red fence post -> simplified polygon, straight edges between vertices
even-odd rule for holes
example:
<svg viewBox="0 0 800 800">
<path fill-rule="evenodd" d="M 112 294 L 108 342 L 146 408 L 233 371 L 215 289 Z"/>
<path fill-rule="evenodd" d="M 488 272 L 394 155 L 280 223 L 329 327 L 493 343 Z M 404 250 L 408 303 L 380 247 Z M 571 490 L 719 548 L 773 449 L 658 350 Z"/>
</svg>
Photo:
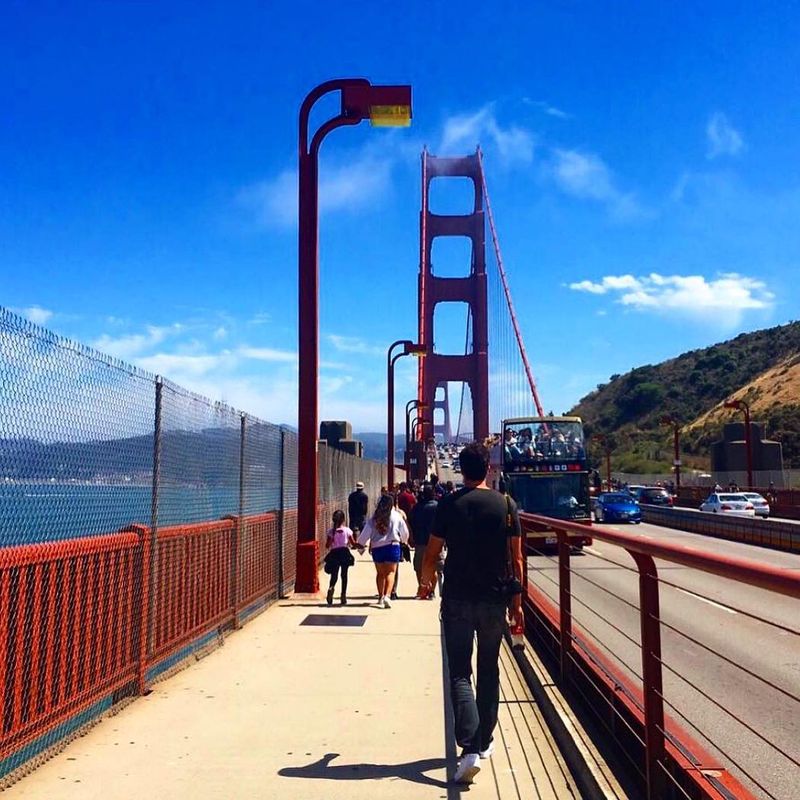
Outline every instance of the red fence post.
<svg viewBox="0 0 800 800">
<path fill-rule="evenodd" d="M 566 681 L 569 668 L 569 657 L 572 646 L 571 582 L 570 559 L 570 547 L 566 530 L 556 530 L 558 541 L 559 571 L 560 650 L 560 668 L 562 681 Z"/>
<path fill-rule="evenodd" d="M 660 632 L 659 591 L 657 570 L 653 558 L 645 554 L 631 552 L 639 571 L 641 642 L 647 778 L 647 800 L 659 800 L 664 796 L 661 790 L 664 777 L 661 769 L 665 769 L 665 735 Z"/>
<path fill-rule="evenodd" d="M 149 529 L 143 526 L 133 526 L 133 530 L 137 532 L 140 540 L 139 549 L 139 567 L 137 571 L 135 555 L 133 565 L 134 595 L 139 597 L 139 608 L 132 610 L 130 625 L 138 623 L 138 662 L 137 687 L 139 694 L 145 694 L 147 690 L 146 676 L 148 661 L 148 633 L 150 629 L 150 615 L 153 611 L 154 606 L 150 602 L 151 585 L 150 581 L 151 549 L 151 534 Z"/>
</svg>

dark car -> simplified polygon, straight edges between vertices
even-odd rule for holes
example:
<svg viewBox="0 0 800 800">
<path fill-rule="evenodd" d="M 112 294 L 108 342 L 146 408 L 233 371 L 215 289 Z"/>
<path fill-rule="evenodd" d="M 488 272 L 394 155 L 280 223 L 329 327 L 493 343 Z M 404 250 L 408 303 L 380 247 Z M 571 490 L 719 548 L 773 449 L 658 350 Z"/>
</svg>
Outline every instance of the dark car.
<svg viewBox="0 0 800 800">
<path fill-rule="evenodd" d="M 635 496 L 639 503 L 644 504 L 664 506 L 673 506 L 673 497 L 667 490 L 662 487 L 650 487 L 642 487 L 638 489 Z"/>
<path fill-rule="evenodd" d="M 636 523 L 641 522 L 641 510 L 637 501 L 627 492 L 607 492 L 599 495 L 596 499 L 594 506 L 594 517 L 596 522 L 613 521 L 622 521 Z"/>
</svg>

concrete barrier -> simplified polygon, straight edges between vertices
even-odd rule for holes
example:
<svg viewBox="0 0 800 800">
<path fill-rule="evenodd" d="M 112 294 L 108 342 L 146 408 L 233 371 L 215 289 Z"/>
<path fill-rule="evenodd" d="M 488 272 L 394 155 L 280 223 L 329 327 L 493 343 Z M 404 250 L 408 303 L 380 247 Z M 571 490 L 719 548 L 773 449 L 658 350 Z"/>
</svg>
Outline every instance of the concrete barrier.
<svg viewBox="0 0 800 800">
<path fill-rule="evenodd" d="M 641 508 L 643 520 L 648 523 L 674 528 L 685 531 L 788 551 L 800 552 L 800 525 L 786 520 L 749 518 L 716 514 L 685 508 L 667 508 L 642 504 Z"/>
</svg>

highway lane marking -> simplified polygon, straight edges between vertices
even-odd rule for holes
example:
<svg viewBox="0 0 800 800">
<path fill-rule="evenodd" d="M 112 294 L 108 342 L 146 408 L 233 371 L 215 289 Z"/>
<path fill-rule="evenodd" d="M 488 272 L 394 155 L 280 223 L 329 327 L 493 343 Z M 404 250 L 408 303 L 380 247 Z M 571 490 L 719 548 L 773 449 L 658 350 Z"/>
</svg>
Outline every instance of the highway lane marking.
<svg viewBox="0 0 800 800">
<path fill-rule="evenodd" d="M 602 554 L 601 552 L 592 546 L 586 546 L 583 548 L 585 553 L 586 552 L 599 556 L 603 555 Z"/>
<path fill-rule="evenodd" d="M 708 599 L 700 596 L 690 591 L 676 587 L 678 591 L 719 609 L 733 615 L 737 615 L 738 612 L 725 606 Z"/>
</svg>

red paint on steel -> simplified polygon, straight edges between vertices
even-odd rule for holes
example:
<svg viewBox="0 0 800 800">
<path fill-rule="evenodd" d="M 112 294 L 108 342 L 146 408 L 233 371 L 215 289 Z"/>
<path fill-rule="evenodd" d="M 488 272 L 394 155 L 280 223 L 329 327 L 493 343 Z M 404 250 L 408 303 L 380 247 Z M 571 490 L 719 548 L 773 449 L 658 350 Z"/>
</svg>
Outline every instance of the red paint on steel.
<svg viewBox="0 0 800 800">
<path fill-rule="evenodd" d="M 126 554 L 131 568 L 126 573 L 127 590 L 124 595 L 126 600 L 125 607 L 126 612 L 122 616 L 128 623 L 125 629 L 125 637 L 120 637 L 124 648 L 122 654 L 133 652 L 137 662 L 137 688 L 141 695 L 147 690 L 146 676 L 148 660 L 148 638 L 151 582 L 150 578 L 152 537 L 150 529 L 136 525 L 135 529 L 139 536 L 140 546 L 135 562 L 132 553 Z"/>
<path fill-rule="evenodd" d="M 428 333 L 426 308 L 427 308 L 426 290 L 427 258 L 427 216 L 429 184 L 427 176 L 427 150 L 424 149 L 421 158 L 422 181 L 421 186 L 420 237 L 419 273 L 418 282 L 418 342 L 428 344 L 432 338 Z M 425 385 L 426 359 L 418 359 L 418 377 L 417 404 L 425 404 Z M 419 423 L 416 434 L 413 438 L 417 440 L 426 441 L 424 427 L 425 421 L 422 415 L 418 412 Z M 428 407 L 431 415 L 433 421 L 433 407 Z"/>
<path fill-rule="evenodd" d="M 111 659 L 109 630 L 124 622 L 114 617 L 110 601 L 99 596 L 110 591 L 108 580 L 101 579 L 103 564 L 117 553 L 132 554 L 138 548 L 138 537 L 121 533 L 116 535 L 3 549 L 0 556 L 0 697 L 6 698 L 6 723 L 0 736 L 0 758 L 4 758 L 113 691 L 132 682 L 135 674 L 135 657 L 130 651 L 120 664 Z M 8 660 L 10 647 L 14 649 L 13 665 L 10 671 Z M 12 580 L 17 586 L 13 605 L 10 591 Z"/>
<path fill-rule="evenodd" d="M 43 633 L 47 632 L 48 628 L 47 624 L 42 625 L 42 599 L 44 563 L 40 563 L 32 566 L 33 578 L 33 602 L 31 622 L 30 657 L 29 685 L 31 689 L 28 700 L 28 705 L 35 712 L 38 695 L 38 689 L 41 685 L 40 668 L 40 651 L 42 643 Z"/>
<path fill-rule="evenodd" d="M 313 89 L 303 101 L 299 114 L 298 217 L 298 340 L 299 362 L 298 419 L 298 531 L 296 588 L 297 592 L 315 592 L 319 589 L 317 564 L 319 551 L 316 543 L 315 514 L 319 491 L 317 468 L 319 327 L 318 204 L 318 160 L 321 143 L 327 134 L 338 127 L 358 124 L 364 118 L 344 107 L 344 93 L 347 88 L 363 91 L 370 87 L 369 81 L 359 78 L 327 81 Z M 342 92 L 342 108 L 339 114 L 321 125 L 314 134 L 309 145 L 309 120 L 312 108 L 320 98 L 333 91 Z"/>
<path fill-rule="evenodd" d="M 498 269 L 515 335 L 533 400 L 539 416 L 546 416 L 540 401 L 536 384 L 528 358 L 515 310 L 503 262 L 489 197 L 482 160 L 482 151 L 478 149 L 477 154 L 480 165 L 482 188 L 486 203 L 486 210 L 493 244 L 498 265 Z"/>
<path fill-rule="evenodd" d="M 485 230 L 481 168 L 478 155 L 458 157 L 434 157 L 424 150 L 422 156 L 423 200 L 421 228 L 422 241 L 419 285 L 420 333 L 419 343 L 427 349 L 428 355 L 421 366 L 421 393 L 418 398 L 429 410 L 431 417 L 423 420 L 421 439 L 427 439 L 427 426 L 433 435 L 437 429 L 433 423 L 433 410 L 437 407 L 436 396 L 437 388 L 451 381 L 468 383 L 471 389 L 473 413 L 473 437 L 480 441 L 489 436 L 488 357 L 488 320 L 487 279 L 485 261 Z M 439 302 L 462 302 L 468 305 L 471 313 L 473 334 L 473 352 L 465 355 L 444 355 L 435 351 L 434 310 Z M 464 177 L 472 181 L 475 193 L 472 213 L 463 215 L 440 215 L 431 212 L 429 206 L 429 184 L 437 178 Z M 431 253 L 434 238 L 449 236 L 468 237 L 472 244 L 472 268 L 468 277 L 448 278 L 436 276 L 432 270 Z"/>
<path fill-rule="evenodd" d="M 597 539 L 618 545 L 634 553 L 640 553 L 714 574 L 788 596 L 800 598 L 800 576 L 792 571 L 753 560 L 721 555 L 713 555 L 684 545 L 659 543 L 653 540 L 594 526 L 592 536 Z M 531 523 L 553 525 L 573 533 L 581 533 L 581 527 L 578 523 L 521 513 L 520 517 Z"/>
<path fill-rule="evenodd" d="M 2 701 L 0 705 L 3 709 L 3 723 L 0 727 L 0 731 L 4 728 L 6 688 L 7 684 L 7 663 L 9 643 L 9 623 L 11 614 L 10 593 L 10 576 L 6 570 L 1 570 L 0 575 L 0 697 Z"/>
<path fill-rule="evenodd" d="M 602 650 L 593 644 L 588 633 L 579 626 L 572 624 L 575 646 L 572 651 L 572 658 L 581 663 L 581 667 L 587 675 L 591 675 L 594 683 L 603 687 L 613 703 L 621 707 L 632 721 L 644 732 L 644 698 L 641 686 L 628 677 Z M 669 737 L 681 743 L 685 751 L 691 753 L 693 760 L 688 759 L 682 750 L 676 747 L 668 737 L 665 745 L 666 753 L 699 789 L 703 798 L 721 798 L 709 785 L 706 773 L 710 773 L 726 787 L 732 787 L 738 800 L 755 800 L 754 796 L 742 787 L 726 770 L 724 764 L 668 715 L 665 720 L 665 727 Z M 549 597 L 532 585 L 526 597 L 531 618 L 538 614 L 557 635 L 559 630 L 559 610 Z"/>
<path fill-rule="evenodd" d="M 636 562 L 640 577 L 640 620 L 642 643 L 643 687 L 637 687 L 592 644 L 585 631 L 573 627 L 573 641 L 580 644 L 572 650 L 577 658 L 582 649 L 591 657 L 583 660 L 588 673 L 593 675 L 621 700 L 633 718 L 641 723 L 645 735 L 648 784 L 648 798 L 662 798 L 663 764 L 666 768 L 665 753 L 699 789 L 703 797 L 719 797 L 718 792 L 710 786 L 706 772 L 722 770 L 717 778 L 727 787 L 733 787 L 738 798 L 752 798 L 750 794 L 682 728 L 664 714 L 661 662 L 658 579 L 653 558 L 660 558 L 794 597 L 800 596 L 800 577 L 789 571 L 745 559 L 716 556 L 679 545 L 655 543 L 634 535 L 595 528 L 595 538 L 626 548 Z M 545 594 L 529 586 L 528 599 L 558 633 L 561 624 L 560 613 Z M 528 514 L 520 514 L 523 524 L 547 525 L 560 532 L 580 533 L 581 526 L 575 523 Z M 698 763 L 689 762 L 683 753 L 664 737 L 665 730 L 693 754 Z M 626 692 L 620 693 L 618 686 L 626 686 Z M 637 698 L 641 705 L 631 702 L 631 698 Z"/>
<path fill-rule="evenodd" d="M 204 632 L 224 623 L 233 621 L 234 609 L 230 599 L 230 576 L 231 540 L 236 534 L 237 523 L 233 518 L 222 520 L 161 528 L 158 533 L 158 573 L 160 577 L 156 602 L 156 627 L 155 656 L 160 660 Z"/>
<path fill-rule="evenodd" d="M 247 546 L 243 548 L 241 563 L 242 574 L 240 580 L 240 596 L 237 602 L 240 608 L 245 607 L 261 597 L 277 595 L 277 571 L 274 567 L 275 542 L 279 533 L 277 516 L 274 512 L 245 518 L 243 529 Z"/>
<path fill-rule="evenodd" d="M 633 554 L 639 573 L 641 649 L 644 704 L 644 718 L 647 761 L 647 800 L 659 800 L 663 795 L 664 775 L 661 768 L 665 754 L 663 686 L 661 657 L 658 571 L 651 556 L 638 553 Z"/>
<path fill-rule="evenodd" d="M 571 573 L 569 564 L 570 546 L 567 535 L 560 531 L 558 535 L 559 585 L 559 606 L 560 662 L 561 676 L 562 680 L 566 680 L 568 676 L 570 655 L 572 648 L 572 622 L 571 599 Z"/>
</svg>

